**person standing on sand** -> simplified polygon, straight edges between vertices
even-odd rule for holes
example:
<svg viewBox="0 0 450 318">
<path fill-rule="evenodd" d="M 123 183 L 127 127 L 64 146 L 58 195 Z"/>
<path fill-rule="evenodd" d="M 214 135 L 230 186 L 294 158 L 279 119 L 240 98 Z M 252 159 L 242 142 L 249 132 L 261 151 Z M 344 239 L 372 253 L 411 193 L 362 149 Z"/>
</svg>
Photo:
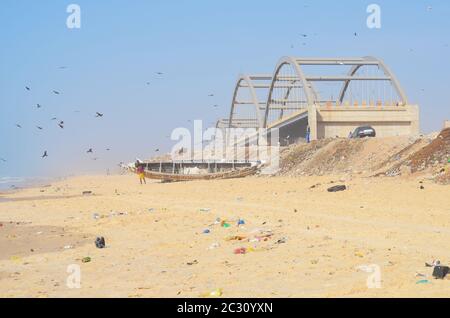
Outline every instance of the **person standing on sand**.
<svg viewBox="0 0 450 318">
<path fill-rule="evenodd" d="M 141 186 L 143 183 L 146 184 L 145 174 L 144 171 L 144 167 L 138 163 L 137 161 L 135 165 L 136 167 L 136 173 L 137 173 L 139 177 L 140 182 Z"/>
</svg>

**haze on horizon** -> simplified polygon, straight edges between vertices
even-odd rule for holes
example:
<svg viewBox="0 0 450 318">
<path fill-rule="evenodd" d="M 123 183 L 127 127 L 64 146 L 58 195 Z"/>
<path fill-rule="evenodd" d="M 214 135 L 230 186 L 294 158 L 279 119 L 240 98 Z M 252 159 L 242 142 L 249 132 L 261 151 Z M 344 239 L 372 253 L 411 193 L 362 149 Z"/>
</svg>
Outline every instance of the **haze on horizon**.
<svg viewBox="0 0 450 318">
<path fill-rule="evenodd" d="M 345 1 L 345 5 L 336 1 L 236 1 L 132 1 L 116 0 L 107 2 L 79 0 L 51 2 L 45 1 L 4 0 L 0 6 L 0 159 L 0 176 L 63 176 L 86 173 L 104 173 L 107 169 L 114 170 L 119 162 L 154 156 L 156 148 L 168 153 L 174 143 L 167 138 L 176 127 L 192 128 L 194 119 L 202 119 L 205 125 L 212 125 L 216 120 L 227 116 L 236 79 L 239 73 L 270 73 L 281 56 L 376 56 L 384 60 L 398 77 L 411 102 L 421 106 L 421 128 L 424 133 L 441 130 L 444 119 L 450 119 L 450 103 L 447 92 L 450 81 L 450 41 L 448 34 L 450 27 L 450 3 L 446 1 L 371 1 L 380 5 L 382 10 L 382 29 L 369 29 L 366 25 L 368 2 L 359 0 Z M 66 7 L 74 2 L 81 7 L 81 29 L 68 29 Z M 48 150 L 49 158 L 41 159 L 44 150 Z M 64 120 L 64 130 L 57 125 Z M 105 115 L 98 118 L 97 111 Z M 93 154 L 86 153 L 92 147 Z"/>
</svg>

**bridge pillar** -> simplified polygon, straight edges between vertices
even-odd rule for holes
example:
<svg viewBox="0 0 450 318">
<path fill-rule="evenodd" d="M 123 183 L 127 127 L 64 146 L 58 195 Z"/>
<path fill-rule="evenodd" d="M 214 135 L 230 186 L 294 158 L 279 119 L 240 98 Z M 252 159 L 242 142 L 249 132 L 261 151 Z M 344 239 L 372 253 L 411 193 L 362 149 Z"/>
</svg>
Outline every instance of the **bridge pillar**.
<svg viewBox="0 0 450 318">
<path fill-rule="evenodd" d="M 310 129 L 310 139 L 311 141 L 316 140 L 318 139 L 317 122 L 317 108 L 315 104 L 308 106 L 308 125 Z"/>
</svg>

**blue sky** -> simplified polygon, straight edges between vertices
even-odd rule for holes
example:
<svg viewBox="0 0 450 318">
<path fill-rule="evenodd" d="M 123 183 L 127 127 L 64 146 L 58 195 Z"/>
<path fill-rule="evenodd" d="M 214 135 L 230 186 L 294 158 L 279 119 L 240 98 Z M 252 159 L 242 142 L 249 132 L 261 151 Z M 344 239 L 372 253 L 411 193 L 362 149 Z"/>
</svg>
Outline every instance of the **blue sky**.
<svg viewBox="0 0 450 318">
<path fill-rule="evenodd" d="M 447 95 L 450 81 L 450 2 L 443 0 L 331 1 L 244 1 L 232 0 L 222 1 L 84 0 L 60 1 L 2 0 L 0 7 L 0 157 L 8 161 L 0 163 L 0 176 L 62 176 L 82 173 L 103 172 L 108 168 L 113 169 L 118 162 L 150 157 L 156 148 L 169 152 L 172 144 L 166 137 L 176 127 L 191 127 L 187 120 L 202 119 L 208 124 L 228 114 L 234 83 L 239 73 L 272 73 L 279 58 L 286 55 L 305 56 L 376 56 L 385 60 L 399 78 L 411 101 L 421 106 L 421 127 L 424 132 L 439 131 L 445 118 L 450 118 L 450 101 Z M 366 25 L 366 8 L 373 2 L 382 7 L 382 29 L 368 29 Z M 66 24 L 66 8 L 71 2 L 81 6 L 81 29 L 67 29 Z M 61 130 L 51 118 L 64 119 L 65 129 Z M 39 159 L 45 149 L 51 156 L 44 160 Z M 102 119 L 94 118 L 97 111 L 106 114 Z M 94 155 L 85 154 L 88 148 L 94 148 Z M 313 35 L 304 40 L 300 37 L 302 33 Z M 60 95 L 53 94 L 52 90 L 61 91 Z M 160 79 L 155 72 L 164 72 Z M 45 130 L 39 131 L 35 126 L 42 126 Z M 23 128 L 15 128 L 18 122 Z"/>
</svg>

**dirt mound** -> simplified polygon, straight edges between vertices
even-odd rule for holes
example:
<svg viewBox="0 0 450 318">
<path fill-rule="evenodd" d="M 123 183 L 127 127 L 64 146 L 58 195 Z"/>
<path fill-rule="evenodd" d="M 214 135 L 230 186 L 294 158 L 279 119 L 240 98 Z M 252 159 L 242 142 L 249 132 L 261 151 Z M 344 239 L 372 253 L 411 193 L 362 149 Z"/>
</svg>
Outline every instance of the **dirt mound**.
<svg viewBox="0 0 450 318">
<path fill-rule="evenodd" d="M 413 151 L 419 147 L 423 147 L 424 144 L 416 139 L 408 137 L 389 137 L 387 138 L 353 139 L 330 139 L 317 141 L 307 145 L 298 145 L 290 147 L 281 153 L 281 175 L 289 176 L 310 175 L 341 174 L 372 174 L 380 169 L 404 159 Z"/>
<path fill-rule="evenodd" d="M 447 163 L 450 156 L 450 129 L 444 129 L 436 138 L 420 149 L 416 151 L 409 156 L 386 171 L 385 174 L 389 176 L 394 176 L 403 174 L 403 172 L 411 173 L 424 172 L 429 172 L 436 175 L 436 171 L 439 174 Z"/>
<path fill-rule="evenodd" d="M 441 184 L 450 184 L 450 128 L 444 130 L 439 134 L 434 134 L 417 138 L 404 136 L 398 137 L 359 139 L 329 139 L 317 141 L 308 144 L 294 145 L 281 152 L 281 166 L 280 175 L 289 176 L 340 174 L 352 175 L 356 174 L 366 176 L 391 176 L 408 175 L 416 173 L 429 174 L 430 178 Z"/>
<path fill-rule="evenodd" d="M 410 161 L 411 170 L 414 174 L 414 172 L 421 171 L 429 167 L 439 165 L 446 164 L 450 155 L 450 127 L 442 131 L 437 138 L 428 145 L 421 150 L 411 156 Z"/>
</svg>

